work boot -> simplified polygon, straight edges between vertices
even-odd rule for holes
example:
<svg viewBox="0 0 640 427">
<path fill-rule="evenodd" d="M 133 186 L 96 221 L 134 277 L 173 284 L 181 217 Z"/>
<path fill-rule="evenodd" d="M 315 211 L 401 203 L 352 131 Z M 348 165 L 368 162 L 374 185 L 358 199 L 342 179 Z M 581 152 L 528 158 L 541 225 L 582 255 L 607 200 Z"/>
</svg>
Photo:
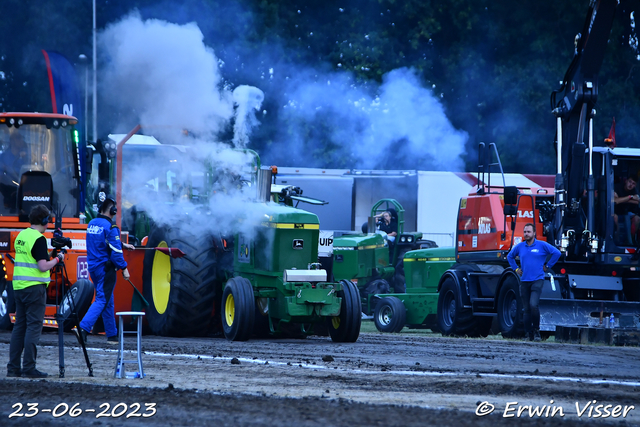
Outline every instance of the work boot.
<svg viewBox="0 0 640 427">
<path fill-rule="evenodd" d="M 19 370 L 8 369 L 6 377 L 20 377 L 21 375 L 21 371 Z"/>
<path fill-rule="evenodd" d="M 107 343 L 110 344 L 117 345 L 119 343 L 118 338 L 117 336 L 112 336 L 107 338 Z"/>
<path fill-rule="evenodd" d="M 541 342 L 541 335 L 539 330 L 537 328 L 533 333 L 533 341 L 536 342 Z"/>
<path fill-rule="evenodd" d="M 48 374 L 40 371 L 36 369 L 32 369 L 34 370 L 24 372 L 22 373 L 22 377 L 31 378 L 44 378 L 48 377 Z"/>
</svg>

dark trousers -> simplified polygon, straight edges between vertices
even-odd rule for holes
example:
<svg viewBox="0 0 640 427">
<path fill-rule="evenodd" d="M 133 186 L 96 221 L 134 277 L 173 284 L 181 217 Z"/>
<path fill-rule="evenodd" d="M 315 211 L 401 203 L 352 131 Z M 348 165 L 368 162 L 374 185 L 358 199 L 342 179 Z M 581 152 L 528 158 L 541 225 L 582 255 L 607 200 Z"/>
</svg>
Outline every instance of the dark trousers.
<svg viewBox="0 0 640 427">
<path fill-rule="evenodd" d="M 44 284 L 30 286 L 24 289 L 14 290 L 14 297 L 16 305 L 16 318 L 10 341 L 10 360 L 7 366 L 7 370 L 17 371 L 21 370 L 20 358 L 24 351 L 22 367 L 23 372 L 33 371 L 36 367 L 37 347 L 41 335 L 46 305 L 46 285 Z"/>
<path fill-rule="evenodd" d="M 524 329 L 526 334 L 530 333 L 534 330 L 539 330 L 540 326 L 540 319 L 539 302 L 544 280 L 542 279 L 532 281 L 521 281 L 520 286 L 520 293 L 522 301 L 524 316 Z"/>
</svg>

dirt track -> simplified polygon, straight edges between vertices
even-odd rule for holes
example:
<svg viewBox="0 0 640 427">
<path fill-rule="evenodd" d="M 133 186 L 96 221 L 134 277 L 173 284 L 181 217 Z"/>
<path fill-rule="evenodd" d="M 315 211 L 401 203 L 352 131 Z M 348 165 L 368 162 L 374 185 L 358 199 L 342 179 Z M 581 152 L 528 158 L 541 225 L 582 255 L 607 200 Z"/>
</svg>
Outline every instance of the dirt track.
<svg viewBox="0 0 640 427">
<path fill-rule="evenodd" d="M 65 336 L 66 376 L 62 379 L 57 376 L 58 354 L 56 333 L 44 333 L 37 366 L 51 375 L 45 380 L 0 378 L 0 425 L 30 425 L 43 422 L 53 425 L 86 424 L 113 425 L 267 425 L 271 426 L 362 425 L 570 425 L 592 422 L 640 426 L 640 349 L 636 347 L 614 347 L 559 344 L 554 342 L 532 343 L 498 339 L 449 339 L 437 335 L 364 333 L 355 344 L 334 344 L 329 338 L 315 337 L 299 340 L 255 340 L 241 343 L 215 338 L 178 339 L 147 336 L 143 337 L 145 379 L 113 379 L 116 351 L 100 336 L 91 336 L 89 343 L 89 352 L 96 376 L 89 379 L 82 354 L 72 334 Z M 57 408 L 62 413 L 66 404 L 71 408 L 76 402 L 84 414 L 74 418 L 68 413 L 57 418 L 39 410 Z M 23 403 L 22 414 L 28 413 L 27 402 L 38 404 L 39 413 L 33 417 L 7 417 L 19 408 L 12 404 Z M 619 404 L 621 415 L 595 418 L 599 404 L 610 404 L 609 413 Z M 0 335 L 0 351 L 6 364 L 10 333 L 2 331 Z M 517 418 L 518 407 L 525 405 L 542 411 L 542 415 L 529 416 L 528 408 Z M 144 403 L 155 403 L 156 414 L 147 418 L 141 415 L 153 412 Z M 483 416 L 475 414 L 492 406 L 493 413 Z M 108 416 L 95 418 L 106 407 L 109 403 Z M 580 418 L 577 414 L 576 403 L 585 410 Z M 85 409 L 96 409 L 96 413 L 87 413 Z M 141 404 L 139 412 L 132 404 Z"/>
</svg>

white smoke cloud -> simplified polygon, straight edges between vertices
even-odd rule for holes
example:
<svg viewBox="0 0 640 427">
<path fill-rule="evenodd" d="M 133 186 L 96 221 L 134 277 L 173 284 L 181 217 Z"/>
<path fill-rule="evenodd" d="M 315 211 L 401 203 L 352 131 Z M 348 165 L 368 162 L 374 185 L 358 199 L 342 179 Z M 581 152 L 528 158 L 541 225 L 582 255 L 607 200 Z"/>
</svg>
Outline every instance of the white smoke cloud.
<svg viewBox="0 0 640 427">
<path fill-rule="evenodd" d="M 121 121 L 113 131 L 128 132 L 133 124 L 142 123 L 144 133 L 155 135 L 162 143 L 188 146 L 190 151 L 175 158 L 159 156 L 143 159 L 139 165 L 131 167 L 125 176 L 125 193 L 130 202 L 159 222 L 192 226 L 189 219 L 204 212 L 213 219 L 197 227 L 226 232 L 249 231 L 262 217 L 258 205 L 252 202 L 256 189 L 240 179 L 249 176 L 246 165 L 251 162 L 247 154 L 230 150 L 228 146 L 216 141 L 216 136 L 229 127 L 235 111 L 234 140 L 236 147 L 247 148 L 252 128 L 259 124 L 255 116 L 264 101 L 264 93 L 256 87 L 241 85 L 232 92 L 223 82 L 215 53 L 203 43 L 203 34 L 195 24 L 178 25 L 154 19 L 144 20 L 135 12 L 106 28 L 99 38 L 103 60 L 100 72 L 104 109 L 117 111 Z M 447 119 L 442 106 L 431 90 L 422 85 L 414 71 L 407 69 L 394 70 L 385 76 L 381 85 L 370 82 L 359 86 L 347 72 L 322 74 L 313 69 L 292 67 L 283 87 L 269 91 L 273 96 L 282 96 L 279 127 L 284 132 L 274 147 L 287 164 L 310 166 L 321 156 L 349 156 L 348 168 L 378 168 L 391 153 L 401 162 L 394 169 L 461 170 L 466 133 L 454 129 Z M 308 131 L 310 125 L 323 128 L 322 141 Z M 169 185 L 169 181 L 193 183 L 190 188 Z M 215 174 L 213 182 L 204 182 L 211 172 Z M 262 152 L 263 160 L 274 155 Z M 151 192 L 148 183 L 152 181 L 154 187 Z M 326 146 L 327 139 L 335 148 Z"/>
<path fill-rule="evenodd" d="M 468 136 L 465 131 L 456 130 L 447 119 L 443 106 L 430 89 L 424 87 L 413 70 L 403 68 L 391 71 L 383 77 L 383 83 L 377 87 L 373 84 L 357 86 L 348 73 L 334 73 L 312 78 L 306 73 L 296 73 L 301 78 L 292 78 L 285 93 L 288 97 L 282 108 L 282 116 L 287 124 L 287 133 L 281 136 L 281 150 L 292 154 L 287 158 L 294 158 L 297 163 L 307 164 L 314 161 L 309 158 L 310 147 L 324 147 L 329 142 L 337 147 L 336 155 L 350 154 L 350 168 L 375 169 L 385 164 L 386 158 L 393 154 L 398 161 L 391 169 L 448 170 L 462 170 L 464 166 L 461 158 Z M 322 132 L 309 133 L 309 126 L 319 122 L 324 124 Z"/>
<path fill-rule="evenodd" d="M 264 100 L 264 93 L 256 87 L 244 85 L 240 85 L 234 89 L 233 94 L 234 103 L 237 106 L 235 115 L 234 134 L 233 144 L 236 148 L 246 148 L 252 128 L 259 124 L 258 120 L 255 116 L 255 111 L 259 111 Z"/>
<path fill-rule="evenodd" d="M 223 145 L 195 139 L 183 140 L 183 145 L 171 145 L 165 144 L 152 146 L 141 144 L 135 135 L 124 147 L 123 164 L 123 212 L 129 212 L 135 206 L 136 211 L 143 211 L 158 224 L 167 224 L 188 229 L 196 227 L 203 232 L 230 234 L 238 232 L 253 235 L 255 226 L 264 220 L 264 207 L 256 202 L 257 188 L 255 180 L 256 160 L 251 152 L 231 149 Z M 132 228 L 132 217 L 125 215 L 124 228 Z"/>
<path fill-rule="evenodd" d="M 192 131 L 198 135 L 211 136 L 225 127 L 233 114 L 233 102 L 231 92 L 223 87 L 217 59 L 212 49 L 203 44 L 203 35 L 196 24 L 177 25 L 153 19 L 143 21 L 138 13 L 134 12 L 116 23 L 109 25 L 99 36 L 99 48 L 104 60 L 104 69 L 99 70 L 101 79 L 101 93 L 107 109 L 116 109 L 123 115 L 132 115 L 144 126 L 154 125 L 171 126 Z M 113 129 L 122 133 L 130 129 Z"/>
<path fill-rule="evenodd" d="M 99 38 L 104 65 L 101 75 L 101 86 L 106 109 L 117 111 L 122 120 L 114 131 L 128 132 L 134 123 L 141 123 L 143 134 L 155 136 L 165 147 L 137 147 L 139 155 L 129 154 L 136 151 L 136 137 L 127 143 L 123 173 L 123 207 L 146 211 L 156 222 L 228 233 L 243 231 L 249 233 L 261 218 L 259 205 L 255 203 L 256 186 L 251 181 L 251 165 L 256 163 L 251 154 L 235 150 L 215 138 L 229 125 L 236 105 L 236 122 L 238 149 L 246 146 L 251 128 L 256 121 L 251 112 L 259 109 L 264 96 L 259 89 L 241 85 L 233 93 L 223 85 L 217 59 L 213 51 L 203 43 L 203 35 L 196 24 L 179 25 L 153 19 L 144 20 L 135 12 L 106 28 Z M 210 215 L 210 221 L 202 222 L 202 215 Z M 197 217 L 197 225 L 191 221 Z"/>
<path fill-rule="evenodd" d="M 426 155 L 434 160 L 430 166 L 436 169 L 455 170 L 463 170 L 463 162 L 460 156 L 463 152 L 468 136 L 466 132 L 456 130 L 449 121 L 440 102 L 433 94 L 431 90 L 423 87 L 413 71 L 408 69 L 396 69 L 384 76 L 378 99 L 373 104 L 370 113 L 371 125 L 365 136 L 368 141 L 381 143 L 385 151 L 394 141 L 407 140 L 407 146 L 403 148 L 408 154 L 415 153 L 420 157 Z M 362 158 L 366 160 L 368 151 L 359 150 L 355 152 Z M 381 160 L 374 157 L 373 162 Z"/>
</svg>

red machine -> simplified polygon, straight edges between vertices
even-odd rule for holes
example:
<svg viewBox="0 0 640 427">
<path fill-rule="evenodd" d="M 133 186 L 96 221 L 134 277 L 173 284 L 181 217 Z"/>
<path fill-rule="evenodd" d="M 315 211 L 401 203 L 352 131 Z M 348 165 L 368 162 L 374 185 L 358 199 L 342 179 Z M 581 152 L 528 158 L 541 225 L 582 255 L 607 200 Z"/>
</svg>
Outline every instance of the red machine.
<svg viewBox="0 0 640 427">
<path fill-rule="evenodd" d="M 438 306 L 438 322 L 442 333 L 452 335 L 486 335 L 496 315 L 504 337 L 517 337 L 523 334 L 519 288 L 520 277 L 509 267 L 506 257 L 511 248 L 521 240 L 524 225 L 532 222 L 536 227 L 537 237 L 557 247 L 563 253 L 551 276 L 546 277 L 540 303 L 541 331 L 554 332 L 557 326 L 602 326 L 604 318 L 613 319 L 613 327 L 639 328 L 640 322 L 640 237 L 634 234 L 631 215 L 616 214 L 615 200 L 623 178 L 631 176 L 637 180 L 640 175 L 640 150 L 608 146 L 595 147 L 592 130 L 598 91 L 598 76 L 618 3 L 614 0 L 591 2 L 582 34 L 577 38 L 576 53 L 559 90 L 552 93 L 552 109 L 557 121 L 557 171 L 554 188 L 508 186 L 503 182 L 501 186 L 486 184 L 485 175 L 490 179 L 490 166 L 502 168 L 495 145 L 491 144 L 488 151 L 481 145 L 477 191 L 460 201 L 457 232 L 456 265 L 442 276 L 439 285 L 440 296 Z"/>
</svg>

